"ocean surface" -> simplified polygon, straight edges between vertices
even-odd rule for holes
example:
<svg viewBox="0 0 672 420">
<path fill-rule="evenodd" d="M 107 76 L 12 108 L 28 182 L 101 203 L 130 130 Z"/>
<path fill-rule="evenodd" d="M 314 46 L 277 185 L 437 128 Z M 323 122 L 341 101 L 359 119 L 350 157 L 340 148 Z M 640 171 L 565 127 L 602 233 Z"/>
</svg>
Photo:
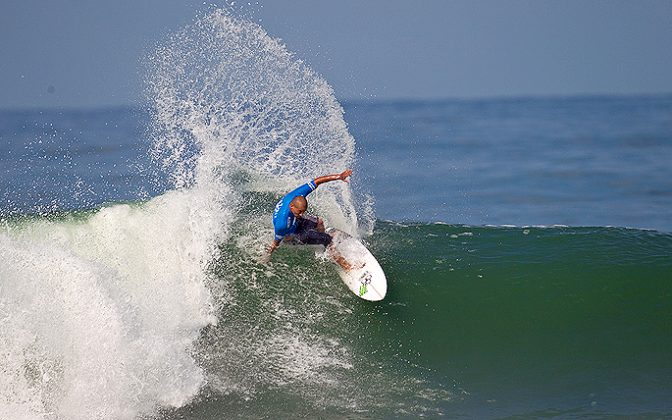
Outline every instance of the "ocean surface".
<svg viewBox="0 0 672 420">
<path fill-rule="evenodd" d="M 257 25 L 216 11 L 168 37 L 144 63 L 147 102 L 136 106 L 98 109 L 0 109 L 0 419 L 413 418 L 672 418 L 672 95 L 625 97 L 596 96 L 422 101 L 338 101 L 328 83 Z M 272 238 L 271 213 L 276 201 L 300 182 L 353 167 L 352 183 L 327 183 L 309 197 L 309 211 L 326 219 L 326 223 L 360 236 L 379 260 L 388 277 L 388 296 L 378 304 L 357 299 L 341 282 L 332 263 L 310 250 L 280 248 L 266 265 L 259 260 Z"/>
</svg>

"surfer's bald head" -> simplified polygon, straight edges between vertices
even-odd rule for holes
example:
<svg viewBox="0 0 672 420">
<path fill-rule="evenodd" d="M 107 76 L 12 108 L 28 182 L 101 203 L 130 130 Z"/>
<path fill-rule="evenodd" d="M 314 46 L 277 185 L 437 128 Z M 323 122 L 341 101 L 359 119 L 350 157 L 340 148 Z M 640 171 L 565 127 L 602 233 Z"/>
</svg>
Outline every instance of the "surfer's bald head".
<svg viewBox="0 0 672 420">
<path fill-rule="evenodd" d="M 297 217 L 303 214 L 307 209 L 307 203 L 308 205 L 306 198 L 302 196 L 296 196 L 290 203 L 290 211 Z"/>
</svg>

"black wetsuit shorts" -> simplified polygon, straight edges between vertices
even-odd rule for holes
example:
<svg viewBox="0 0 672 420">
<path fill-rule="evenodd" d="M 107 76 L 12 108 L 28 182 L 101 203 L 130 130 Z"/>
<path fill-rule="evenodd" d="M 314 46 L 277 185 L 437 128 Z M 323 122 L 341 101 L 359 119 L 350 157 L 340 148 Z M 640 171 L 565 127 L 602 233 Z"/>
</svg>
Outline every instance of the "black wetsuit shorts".
<svg viewBox="0 0 672 420">
<path fill-rule="evenodd" d="M 317 220 L 309 216 L 298 217 L 297 228 L 294 234 L 296 240 L 302 244 L 319 244 L 327 246 L 331 243 L 332 237 L 326 233 L 317 231 Z"/>
</svg>

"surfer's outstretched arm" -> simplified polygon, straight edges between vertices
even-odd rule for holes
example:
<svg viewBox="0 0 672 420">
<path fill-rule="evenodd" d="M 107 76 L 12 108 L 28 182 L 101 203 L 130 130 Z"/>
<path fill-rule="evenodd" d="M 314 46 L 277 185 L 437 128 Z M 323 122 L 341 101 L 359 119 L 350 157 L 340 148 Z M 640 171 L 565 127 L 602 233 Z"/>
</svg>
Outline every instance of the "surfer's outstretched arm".
<svg viewBox="0 0 672 420">
<path fill-rule="evenodd" d="M 348 182 L 347 178 L 354 172 L 350 169 L 348 169 L 343 172 L 339 174 L 335 174 L 322 176 L 315 179 L 314 182 L 316 187 L 323 183 L 337 180 L 341 180 L 345 182 Z"/>
</svg>

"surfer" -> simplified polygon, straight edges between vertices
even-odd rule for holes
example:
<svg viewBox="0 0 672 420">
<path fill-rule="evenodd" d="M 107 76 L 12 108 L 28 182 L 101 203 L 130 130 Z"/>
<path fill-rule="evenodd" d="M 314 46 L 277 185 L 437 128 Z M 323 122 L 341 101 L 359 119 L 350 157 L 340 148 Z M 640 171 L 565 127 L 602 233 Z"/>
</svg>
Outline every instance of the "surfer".
<svg viewBox="0 0 672 420">
<path fill-rule="evenodd" d="M 267 258 L 279 247 L 283 240 L 292 240 L 301 244 L 320 244 L 326 247 L 331 243 L 332 237 L 325 230 L 323 219 L 310 216 L 304 214 L 307 209 L 307 204 L 306 196 L 316 189 L 320 185 L 327 182 L 339 180 L 346 182 L 352 173 L 352 169 L 348 169 L 339 174 L 326 175 L 314 179 L 288 193 L 276 204 L 273 216 L 273 221 L 275 232 L 275 236 L 268 250 Z M 347 271 L 352 267 L 341 257 L 337 255 L 332 255 L 337 263 Z"/>
</svg>

